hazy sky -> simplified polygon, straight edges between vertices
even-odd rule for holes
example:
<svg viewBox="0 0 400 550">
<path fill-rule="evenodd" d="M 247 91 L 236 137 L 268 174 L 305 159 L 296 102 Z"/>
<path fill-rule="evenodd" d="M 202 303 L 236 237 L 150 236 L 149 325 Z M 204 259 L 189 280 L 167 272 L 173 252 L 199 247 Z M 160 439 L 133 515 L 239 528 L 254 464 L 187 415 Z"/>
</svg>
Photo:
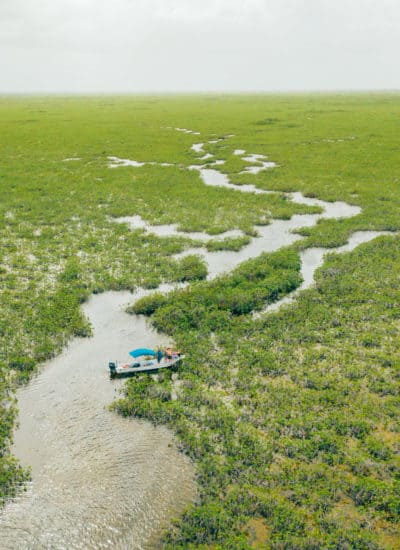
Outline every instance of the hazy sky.
<svg viewBox="0 0 400 550">
<path fill-rule="evenodd" d="M 400 0 L 0 0 L 0 92 L 119 92 L 170 91 L 250 91 L 352 89 L 400 89 L 399 55 L 400 51 Z"/>
</svg>

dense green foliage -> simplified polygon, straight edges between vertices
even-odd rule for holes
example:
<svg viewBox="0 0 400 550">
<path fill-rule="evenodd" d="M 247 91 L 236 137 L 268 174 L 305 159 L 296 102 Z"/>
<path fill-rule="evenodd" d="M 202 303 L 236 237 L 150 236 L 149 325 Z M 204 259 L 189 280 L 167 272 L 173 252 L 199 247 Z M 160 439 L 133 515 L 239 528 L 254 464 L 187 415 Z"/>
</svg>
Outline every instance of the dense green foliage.
<svg viewBox="0 0 400 550">
<path fill-rule="evenodd" d="M 157 293 L 138 300 L 129 310 L 134 313 L 148 315 L 156 312 L 152 320 L 155 326 L 164 332 L 171 334 L 178 323 L 182 331 L 196 329 L 217 330 L 229 325 L 231 316 L 237 316 L 261 309 L 265 305 L 274 301 L 298 287 L 301 281 L 299 256 L 292 250 L 285 249 L 272 254 L 262 254 L 257 258 L 247 261 L 234 270 L 232 274 L 220 276 L 215 280 L 191 286 L 183 290 L 171 292 L 168 298 Z"/>
<path fill-rule="evenodd" d="M 5 369 L 4 365 L 0 365 L 0 401 L 1 405 L 0 410 L 0 506 L 2 506 L 5 498 L 11 496 L 15 495 L 20 486 L 28 477 L 28 472 L 22 469 L 15 458 L 9 452 L 12 430 L 16 415 L 16 409 L 14 405 L 14 400 L 10 392 L 9 374 Z"/>
<path fill-rule="evenodd" d="M 398 540 L 398 454 L 399 370 L 399 237 L 384 237 L 347 255 L 329 258 L 320 271 L 316 288 L 305 293 L 290 309 L 257 321 L 249 314 L 299 285 L 298 248 L 341 245 L 354 230 L 400 228 L 398 95 L 237 96 L 93 98 L 1 98 L 0 103 L 0 283 L 1 287 L 0 354 L 0 495 L 12 495 L 26 476 L 9 454 L 15 415 L 13 389 L 17 381 L 26 381 L 38 364 L 58 352 L 72 336 L 86 336 L 91 332 L 79 306 L 91 293 L 112 289 L 156 288 L 161 281 L 198 281 L 185 290 L 141 301 L 133 308 L 153 315 L 154 324 L 173 335 L 188 356 L 175 382 L 168 373 L 158 381 L 137 377 L 127 385 L 127 395 L 115 405 L 124 415 L 134 414 L 173 426 L 184 448 L 197 462 L 201 499 L 166 537 L 171 546 L 229 548 L 395 548 Z M 221 168 L 236 184 L 253 183 L 266 190 L 297 191 L 326 200 L 342 200 L 362 207 L 362 213 L 354 218 L 320 221 L 317 226 L 299 231 L 305 237 L 292 247 L 273 254 L 264 255 L 207 284 L 205 267 L 196 255 L 176 260 L 173 255 L 198 244 L 185 237 L 162 238 L 112 222 L 115 217 L 139 214 L 152 224 L 177 223 L 183 231 L 205 231 L 212 236 L 235 228 L 254 235 L 254 225 L 312 210 L 292 203 L 280 194 L 256 195 L 203 186 L 197 171 L 186 170 L 200 156 L 191 150 L 192 143 L 224 138 L 203 148 L 227 162 Z M 254 175 L 241 173 L 247 162 L 231 153 L 237 148 L 266 155 L 280 167 Z M 172 163 L 173 167 L 108 168 L 108 156 Z M 240 249 L 246 237 L 209 241 L 208 249 Z M 175 131 L 175 127 L 196 129 L 200 136 Z"/>
<path fill-rule="evenodd" d="M 243 237 L 227 238 L 220 240 L 212 240 L 208 241 L 206 246 L 208 251 L 230 250 L 235 251 L 239 251 L 242 247 L 250 242 L 250 238 L 247 236 L 241 236 Z"/>
</svg>

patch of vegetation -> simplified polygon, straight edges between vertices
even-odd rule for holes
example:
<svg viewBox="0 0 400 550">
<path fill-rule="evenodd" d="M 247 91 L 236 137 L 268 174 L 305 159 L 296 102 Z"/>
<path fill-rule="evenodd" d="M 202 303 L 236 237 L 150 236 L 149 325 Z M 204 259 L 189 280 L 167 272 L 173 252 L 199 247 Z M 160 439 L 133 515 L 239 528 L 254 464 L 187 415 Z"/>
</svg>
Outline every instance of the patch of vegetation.
<svg viewBox="0 0 400 550">
<path fill-rule="evenodd" d="M 239 237 L 229 237 L 222 240 L 217 240 L 215 239 L 208 241 L 206 246 L 208 251 L 216 251 L 225 250 L 238 251 L 250 242 L 250 237 L 246 235 Z"/>
<path fill-rule="evenodd" d="M 16 495 L 23 485 L 29 478 L 29 471 L 21 467 L 16 458 L 12 456 L 9 450 L 12 440 L 13 427 L 16 419 L 17 411 L 14 399 L 11 392 L 10 376 L 4 364 L 0 362 L 0 447 L 0 506 L 4 505 L 5 499 Z M 23 368 L 23 364 L 18 365 Z M 27 365 L 28 370 L 30 365 Z"/>
<path fill-rule="evenodd" d="M 268 117 L 263 119 L 261 119 L 254 123 L 257 125 L 270 125 L 275 124 L 280 121 L 280 119 L 273 117 Z"/>
<path fill-rule="evenodd" d="M 272 254 L 263 254 L 256 258 L 243 263 L 230 274 L 221 276 L 210 282 L 191 286 L 185 289 L 171 292 L 167 298 L 157 293 L 152 296 L 147 296 L 137 301 L 129 310 L 136 314 L 154 314 L 153 323 L 159 329 L 169 334 L 173 334 L 178 324 L 182 331 L 195 329 L 203 331 L 217 330 L 228 323 L 231 317 L 243 315 L 262 308 L 267 304 L 273 302 L 298 287 L 302 281 L 300 273 L 300 259 L 295 251 L 288 249 L 284 249 Z"/>
<path fill-rule="evenodd" d="M 207 266 L 202 258 L 198 256 L 194 255 L 188 255 L 183 258 L 177 263 L 177 267 L 174 276 L 173 280 L 179 282 L 184 282 L 200 280 L 205 279 L 207 275 L 208 271 Z"/>
</svg>

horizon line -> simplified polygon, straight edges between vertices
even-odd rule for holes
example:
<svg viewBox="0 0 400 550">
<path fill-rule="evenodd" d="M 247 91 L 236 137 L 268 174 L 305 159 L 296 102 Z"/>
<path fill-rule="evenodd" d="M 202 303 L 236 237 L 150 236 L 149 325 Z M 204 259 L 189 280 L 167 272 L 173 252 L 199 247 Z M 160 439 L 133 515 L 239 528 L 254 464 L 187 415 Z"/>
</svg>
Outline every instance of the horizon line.
<svg viewBox="0 0 400 550">
<path fill-rule="evenodd" d="M 90 91 L 45 91 L 0 91 L 0 97 L 11 96 L 23 96 L 27 97 L 32 96 L 137 96 L 158 95 L 162 96 L 179 95 L 191 96 L 198 95 L 274 95 L 282 94 L 284 95 L 311 94 L 355 94 L 373 94 L 400 93 L 400 88 L 340 88 L 324 89 L 312 88 L 310 89 L 299 89 L 291 90 L 287 89 L 267 90 L 198 90 L 191 91 L 171 90 L 123 91 L 119 90 L 109 91 L 98 91 L 94 90 Z"/>
</svg>

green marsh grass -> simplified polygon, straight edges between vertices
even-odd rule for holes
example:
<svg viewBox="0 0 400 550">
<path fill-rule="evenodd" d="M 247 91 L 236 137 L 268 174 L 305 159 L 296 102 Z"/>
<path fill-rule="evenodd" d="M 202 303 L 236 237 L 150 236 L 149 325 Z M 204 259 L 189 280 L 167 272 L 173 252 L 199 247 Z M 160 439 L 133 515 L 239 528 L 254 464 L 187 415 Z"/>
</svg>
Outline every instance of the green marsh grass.
<svg viewBox="0 0 400 550">
<path fill-rule="evenodd" d="M 40 363 L 59 352 L 72 336 L 86 337 L 91 331 L 79 308 L 91 293 L 114 289 L 154 288 L 166 281 L 196 281 L 187 289 L 165 297 L 153 297 L 132 307 L 151 315 L 157 327 L 170 333 L 186 353 L 176 400 L 172 400 L 173 381 L 168 373 L 158 382 L 140 376 L 127 383 L 125 396 L 114 405 L 122 413 L 165 423 L 175 430 L 183 448 L 196 462 L 201 501 L 190 509 L 166 536 L 166 544 L 175 547 L 249 548 L 254 521 L 265 538 L 258 545 L 267 548 L 394 548 L 398 539 L 399 489 L 398 485 L 399 341 L 399 237 L 385 237 L 360 247 L 350 254 L 329 257 L 318 273 L 316 287 L 303 293 L 294 305 L 265 319 L 253 320 L 251 312 L 300 285 L 298 250 L 312 246 L 339 246 L 356 230 L 399 230 L 400 215 L 398 134 L 399 94 L 366 94 L 360 95 L 47 98 L 0 98 L 0 276 L 1 280 L 0 359 L 0 497 L 12 496 L 28 475 L 9 454 L 16 411 L 13 395 L 16 384 L 27 381 Z M 194 245 L 189 238 L 159 238 L 114 222 L 113 218 L 138 214 L 149 223 L 175 223 L 184 231 L 204 231 L 211 235 L 238 228 L 251 236 L 255 225 L 314 210 L 291 202 L 281 195 L 254 195 L 203 186 L 198 172 L 186 170 L 199 156 L 191 150 L 191 144 L 233 135 L 203 148 L 227 162 L 221 169 L 237 184 L 253 183 L 260 188 L 279 191 L 297 191 L 326 200 L 342 200 L 362 207 L 361 215 L 342 220 L 321 220 L 316 226 L 298 231 L 304 238 L 288 249 L 250 261 L 230 275 L 205 283 L 205 267 L 196 256 L 177 261 L 172 256 Z M 268 156 L 278 167 L 255 175 L 239 173 L 249 164 L 231 153 L 238 148 Z M 109 156 L 152 162 L 169 162 L 173 167 L 108 168 Z M 200 137 L 173 130 L 181 126 L 201 132 Z M 240 247 L 242 240 L 228 239 L 225 248 Z"/>
</svg>

